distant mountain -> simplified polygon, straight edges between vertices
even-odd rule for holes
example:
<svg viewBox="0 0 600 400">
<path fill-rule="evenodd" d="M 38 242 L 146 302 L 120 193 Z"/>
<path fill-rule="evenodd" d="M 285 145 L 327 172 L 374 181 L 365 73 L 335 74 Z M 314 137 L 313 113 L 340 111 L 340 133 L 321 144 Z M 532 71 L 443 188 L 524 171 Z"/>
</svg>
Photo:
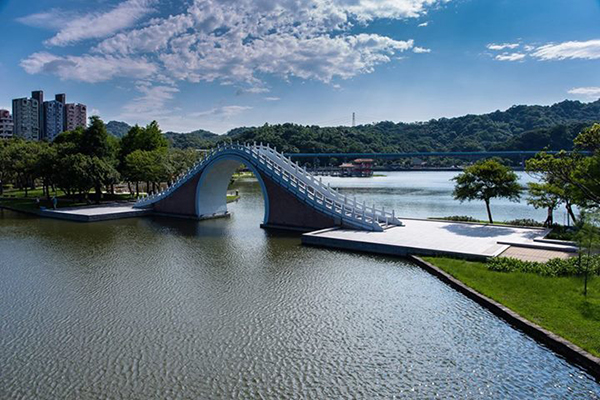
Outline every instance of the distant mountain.
<svg viewBox="0 0 600 400">
<path fill-rule="evenodd" d="M 396 123 L 388 121 L 354 127 L 343 126 L 331 127 L 309 126 L 293 124 L 264 125 L 259 127 L 242 127 L 236 128 L 221 136 L 204 130 L 199 130 L 187 133 L 166 132 L 166 136 L 175 148 L 206 148 L 221 140 L 269 143 L 286 152 L 363 152 L 454 151 L 523 150 L 540 150 L 546 148 L 553 150 L 572 148 L 572 139 L 584 128 L 600 121 L 600 100 L 588 103 L 567 100 L 550 106 L 514 106 L 505 111 L 497 111 L 487 114 L 435 119 L 426 122 L 408 123 Z M 112 121 L 107 124 L 108 131 L 119 138 L 131 127 L 123 122 Z"/>
<path fill-rule="evenodd" d="M 206 148 L 212 146 L 218 139 L 220 135 L 200 129 L 188 133 L 166 132 L 165 135 L 171 143 L 173 147 L 185 149 L 186 148 Z"/>
<path fill-rule="evenodd" d="M 553 149 L 570 148 L 573 137 L 585 127 L 600 122 L 600 100 L 589 103 L 582 103 L 578 101 L 564 101 L 551 106 L 514 106 L 505 111 L 496 111 L 488 114 L 436 119 L 425 122 L 409 123 L 396 123 L 387 121 L 354 127 L 341 126 L 335 127 L 304 126 L 295 124 L 267 125 L 259 127 L 236 128 L 226 135 L 233 140 L 269 143 L 286 152 L 369 152 L 446 151 L 481 151 L 498 149 L 539 150 L 548 146 Z"/>
<path fill-rule="evenodd" d="M 116 137 L 118 138 L 122 138 L 128 131 L 131 127 L 131 126 L 124 122 L 116 121 L 111 121 L 106 124 L 106 128 L 109 134 L 111 134 Z"/>
<path fill-rule="evenodd" d="M 173 147 L 180 148 L 203 148 L 210 147 L 218 138 L 220 136 L 211 132 L 199 129 L 188 133 L 166 132 L 165 135 Z M 127 133 L 132 126 L 124 122 L 118 121 L 111 121 L 106 124 L 106 126 L 108 133 L 116 137 L 121 138 Z"/>
</svg>

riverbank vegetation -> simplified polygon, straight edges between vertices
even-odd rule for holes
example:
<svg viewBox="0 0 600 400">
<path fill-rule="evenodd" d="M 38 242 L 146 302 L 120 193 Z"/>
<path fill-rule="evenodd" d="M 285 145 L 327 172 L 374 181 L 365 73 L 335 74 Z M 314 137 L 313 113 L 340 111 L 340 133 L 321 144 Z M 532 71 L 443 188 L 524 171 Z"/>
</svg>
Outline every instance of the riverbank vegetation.
<svg viewBox="0 0 600 400">
<path fill-rule="evenodd" d="M 93 191 L 93 199 L 97 204 L 103 200 L 122 198 L 115 188 L 120 184 L 126 183 L 128 189 L 118 191 L 127 193 L 128 197 L 138 196 L 144 192 L 154 192 L 171 183 L 198 161 L 199 155 L 198 151 L 175 149 L 170 147 L 157 123 L 153 122 L 145 127 L 134 126 L 120 140 L 109 135 L 102 120 L 97 117 L 91 117 L 89 126 L 60 134 L 53 143 L 26 141 L 17 139 L 0 141 L 0 196 L 4 196 L 4 202 L 9 201 L 11 196 L 27 198 L 32 197 L 42 197 L 47 201 L 56 196 L 68 200 L 71 204 L 89 203 L 90 199 L 88 194 Z M 4 193 L 4 187 L 8 184 L 19 191 Z M 41 193 L 35 190 L 41 187 Z"/>
<path fill-rule="evenodd" d="M 570 152 L 562 151 L 554 155 L 543 151 L 526 162 L 526 169 L 528 173 L 537 178 L 538 182 L 528 183 L 528 204 L 538 209 L 544 209 L 548 212 L 543 226 L 554 227 L 554 211 L 563 204 L 576 229 L 573 233 L 563 229 L 556 229 L 561 231 L 561 239 L 571 239 L 581 225 L 577 221 L 582 217 L 575 215 L 574 209 L 576 205 L 582 212 L 582 216 L 586 212 L 600 209 L 600 124 L 596 124 L 581 131 L 573 140 L 574 151 Z M 462 201 L 480 200 L 484 202 L 487 211 L 489 223 L 493 223 L 490 200 L 497 197 L 503 197 L 513 201 L 518 201 L 525 189 L 519 185 L 517 176 L 511 169 L 495 159 L 480 160 L 452 179 L 456 182 L 453 195 L 455 199 Z M 452 217 L 452 219 L 473 222 L 469 217 Z"/>
<path fill-rule="evenodd" d="M 537 273 L 520 271 L 502 272 L 493 270 L 485 263 L 446 258 L 426 257 L 427 261 L 440 268 L 480 293 L 508 307 L 525 318 L 569 340 L 596 356 L 600 356 L 600 278 L 592 279 L 589 283 L 588 296 L 583 296 L 584 277 L 580 275 L 555 276 L 546 276 Z"/>
<path fill-rule="evenodd" d="M 90 199 L 82 199 L 78 197 L 72 198 L 59 189 L 52 193 L 51 198 L 48 198 L 44 189 L 38 188 L 27 191 L 27 196 L 25 196 L 25 191 L 23 190 L 9 188 L 5 189 L 4 193 L 0 198 L 0 207 L 8 208 L 19 211 L 33 212 L 43 208 L 52 209 L 54 206 L 53 198 L 56 198 L 56 208 L 79 207 L 91 205 Z M 132 198 L 129 193 L 124 194 L 114 193 L 116 194 L 104 193 L 101 203 L 105 203 L 126 202 Z"/>
</svg>

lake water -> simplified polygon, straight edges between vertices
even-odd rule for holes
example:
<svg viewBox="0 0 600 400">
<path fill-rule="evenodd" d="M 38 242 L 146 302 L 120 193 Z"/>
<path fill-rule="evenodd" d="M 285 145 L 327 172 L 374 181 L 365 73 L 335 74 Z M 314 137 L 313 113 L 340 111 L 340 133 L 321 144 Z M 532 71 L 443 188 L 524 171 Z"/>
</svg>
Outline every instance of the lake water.
<svg viewBox="0 0 600 400">
<path fill-rule="evenodd" d="M 367 179 L 363 178 L 323 177 L 323 182 L 330 184 L 349 196 L 356 197 L 358 201 L 367 201 L 368 205 L 374 202 L 387 208 L 396 210 L 400 216 L 416 218 L 443 217 L 454 215 L 467 215 L 482 220 L 488 220 L 484 202 L 478 201 L 460 203 L 452 197 L 454 182 L 451 180 L 458 172 L 442 171 L 408 171 L 406 172 L 380 172 L 385 176 L 375 176 Z M 504 199 L 492 199 L 491 208 L 494 220 L 499 221 L 504 221 L 527 218 L 543 222 L 547 216 L 547 210 L 543 209 L 536 210 L 526 202 L 527 193 L 523 193 L 521 202 L 517 203 Z M 567 224 L 567 214 L 562 207 L 555 211 L 554 220 L 558 223 Z M 521 185 L 536 181 L 532 177 L 524 172 L 517 172 Z"/>
<path fill-rule="evenodd" d="M 155 217 L 84 224 L 44 219 L 40 220 L 0 210 L 0 399 L 109 399 L 300 398 L 320 399 L 331 398 L 600 398 L 600 385 L 588 375 L 406 260 L 303 247 L 297 235 L 274 234 L 259 228 L 263 211 L 261 192 L 255 181 L 245 180 L 237 184 L 243 199 L 231 205 L 232 218 L 202 222 Z M 384 178 L 344 181 L 345 190 L 368 200 L 401 206 L 414 215 L 467 214 L 444 195 L 448 188 L 441 172 L 430 175 L 392 174 L 385 178 L 386 189 L 376 183 Z M 517 204 L 515 214 L 504 211 L 507 217 L 525 217 L 527 211 Z M 426 193 L 435 193 L 427 206 Z M 409 201 L 402 194 L 413 192 Z M 503 218 L 497 205 L 497 218 Z"/>
</svg>

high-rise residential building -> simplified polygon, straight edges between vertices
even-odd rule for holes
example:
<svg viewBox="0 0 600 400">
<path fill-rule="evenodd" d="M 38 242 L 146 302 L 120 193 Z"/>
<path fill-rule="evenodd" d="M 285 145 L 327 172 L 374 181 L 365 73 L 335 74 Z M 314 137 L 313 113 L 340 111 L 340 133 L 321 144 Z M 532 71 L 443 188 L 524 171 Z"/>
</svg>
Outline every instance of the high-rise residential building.
<svg viewBox="0 0 600 400">
<path fill-rule="evenodd" d="M 10 113 L 8 110 L 0 109 L 0 139 L 8 139 L 12 138 L 13 134 L 13 121 Z"/>
<path fill-rule="evenodd" d="M 39 121 L 40 109 L 41 106 L 36 99 L 21 98 L 19 99 L 13 99 L 13 121 L 14 125 L 13 132 L 13 136 L 29 140 L 40 140 L 40 125 Z"/>
<path fill-rule="evenodd" d="M 66 93 L 56 94 L 54 100 L 44 102 L 44 94 L 42 90 L 32 91 L 32 98 L 13 99 L 13 128 L 12 132 L 13 136 L 19 137 L 30 140 L 43 140 L 52 141 L 61 133 L 65 131 L 87 126 L 87 109 L 86 105 L 78 103 L 66 104 Z"/>
<path fill-rule="evenodd" d="M 43 140 L 52 141 L 61 133 L 66 130 L 64 128 L 64 123 L 65 117 L 64 110 L 65 106 L 62 102 L 55 100 L 44 102 L 44 130 L 45 135 Z"/>
<path fill-rule="evenodd" d="M 37 100 L 38 104 L 38 116 L 39 136 L 39 140 L 43 139 L 45 138 L 44 125 L 44 106 L 43 108 L 44 100 L 44 94 L 42 90 L 32 91 L 31 96 L 33 99 Z"/>
<path fill-rule="evenodd" d="M 65 130 L 69 131 L 77 128 L 78 127 L 87 127 L 87 109 L 86 105 L 82 104 L 76 104 L 70 103 L 65 105 Z"/>
</svg>

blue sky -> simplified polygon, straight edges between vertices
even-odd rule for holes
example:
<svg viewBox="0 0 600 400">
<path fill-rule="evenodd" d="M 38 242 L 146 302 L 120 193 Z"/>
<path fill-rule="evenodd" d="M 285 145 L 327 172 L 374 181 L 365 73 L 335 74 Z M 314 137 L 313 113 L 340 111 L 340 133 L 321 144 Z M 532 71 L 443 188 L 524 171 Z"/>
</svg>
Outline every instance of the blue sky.
<svg viewBox="0 0 600 400">
<path fill-rule="evenodd" d="M 516 104 L 551 104 L 569 98 L 588 102 L 600 98 L 600 0 L 165 0 L 0 0 L 0 32 L 4 44 L 0 57 L 0 107 L 8 107 L 12 98 L 27 96 L 33 89 L 43 89 L 47 97 L 66 91 L 68 101 L 80 102 L 107 121 L 112 119 L 144 124 L 156 118 L 165 130 L 188 131 L 200 128 L 222 133 L 234 127 L 286 122 L 328 125 L 349 125 L 354 111 L 359 124 L 385 120 L 409 122 L 505 109 Z"/>
</svg>

